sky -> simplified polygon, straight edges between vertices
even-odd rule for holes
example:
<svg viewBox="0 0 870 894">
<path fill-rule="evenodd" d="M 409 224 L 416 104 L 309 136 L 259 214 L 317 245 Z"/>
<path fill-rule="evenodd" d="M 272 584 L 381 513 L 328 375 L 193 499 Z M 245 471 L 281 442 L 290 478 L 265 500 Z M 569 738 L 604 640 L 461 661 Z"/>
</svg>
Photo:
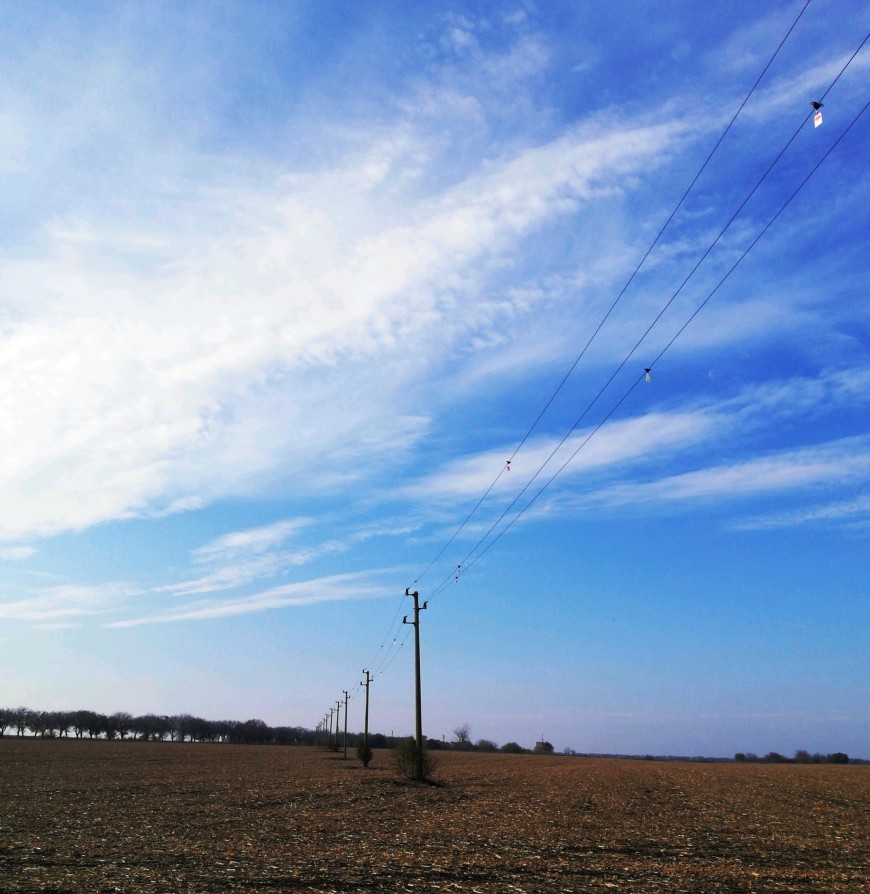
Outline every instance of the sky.
<svg viewBox="0 0 870 894">
<path fill-rule="evenodd" d="M 870 759 L 870 207 L 868 75 L 870 8 L 856 0 L 587 3 L 58 3 L 45 1 L 0 9 L 0 605 L 0 705 L 204 716 L 314 728 L 348 690 L 349 729 L 363 728 L 362 669 L 372 671 L 370 725 L 381 732 L 414 733 L 414 658 L 408 587 L 429 604 L 420 615 L 424 734 L 439 739 L 468 723 L 472 738 L 601 753 L 731 756 L 736 752 L 840 751 Z M 821 126 L 814 127 L 811 101 L 823 100 Z"/>
</svg>

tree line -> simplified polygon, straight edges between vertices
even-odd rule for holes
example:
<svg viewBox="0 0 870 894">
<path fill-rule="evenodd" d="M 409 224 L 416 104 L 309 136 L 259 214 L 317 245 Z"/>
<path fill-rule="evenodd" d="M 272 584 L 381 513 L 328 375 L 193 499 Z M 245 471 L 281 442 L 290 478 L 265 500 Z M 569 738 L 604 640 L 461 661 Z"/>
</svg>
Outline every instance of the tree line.
<svg viewBox="0 0 870 894">
<path fill-rule="evenodd" d="M 87 710 L 63 711 L 44 711 L 18 707 L 0 709 L 0 739 L 9 732 L 18 736 L 30 735 L 41 738 L 61 738 L 249 744 L 304 745 L 337 748 L 343 743 L 343 733 L 327 736 L 324 731 L 295 726 L 271 727 L 262 720 L 209 720 L 189 714 L 161 715 L 150 713 L 136 716 L 126 712 L 104 713 Z M 494 742 L 484 738 L 472 743 L 468 723 L 454 729 L 455 741 L 426 739 L 427 750 L 461 750 L 518 754 L 553 754 L 554 748 L 549 742 L 538 742 L 533 750 L 524 748 L 515 742 L 508 742 L 500 747 Z M 404 739 L 375 732 L 368 735 L 370 748 L 396 748 Z M 355 748 L 362 740 L 362 734 L 348 732 L 347 745 Z"/>
<path fill-rule="evenodd" d="M 794 763 L 809 764 L 850 764 L 850 758 L 846 753 L 838 752 L 827 754 L 816 753 L 812 754 L 803 749 L 796 751 L 793 758 L 789 758 L 777 752 L 770 752 L 760 758 L 757 754 L 739 752 L 735 754 L 735 761 L 740 762 Z"/>
<path fill-rule="evenodd" d="M 19 707 L 15 708 L 0 708 L 0 738 L 9 730 L 20 736 L 28 734 L 44 738 L 134 739 L 139 741 L 218 742 L 241 744 L 267 744 L 286 745 L 315 743 L 315 732 L 302 727 L 271 727 L 259 719 L 242 721 L 227 720 L 213 721 L 187 714 L 169 715 L 146 714 L 138 716 L 125 712 L 117 712 L 109 715 L 89 710 L 61 711 L 42 711 Z"/>
<path fill-rule="evenodd" d="M 127 712 L 108 714 L 87 710 L 65 711 L 41 711 L 19 706 L 15 708 L 0 708 L 0 739 L 9 731 L 18 736 L 30 735 L 41 738 L 61 738 L 249 744 L 304 745 L 338 748 L 344 736 L 337 733 L 327 740 L 324 732 L 297 726 L 270 726 L 260 719 L 251 719 L 243 722 L 234 720 L 209 720 L 189 714 L 161 715 L 151 713 L 135 716 Z M 390 736 L 380 733 L 369 733 L 370 748 L 393 748 L 400 744 L 403 737 Z M 349 733 L 347 737 L 348 746 L 354 747 L 362 741 L 362 733 Z M 452 747 L 450 743 L 429 739 L 430 748 Z M 514 743 L 510 743 L 501 750 L 524 750 Z"/>
</svg>

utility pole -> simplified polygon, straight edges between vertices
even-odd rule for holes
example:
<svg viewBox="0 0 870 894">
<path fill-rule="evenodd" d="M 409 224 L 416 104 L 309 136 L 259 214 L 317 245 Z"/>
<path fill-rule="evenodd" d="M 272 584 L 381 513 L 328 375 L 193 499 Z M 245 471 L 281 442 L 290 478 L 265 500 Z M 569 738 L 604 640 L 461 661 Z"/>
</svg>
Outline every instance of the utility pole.
<svg viewBox="0 0 870 894">
<path fill-rule="evenodd" d="M 369 711 L 369 688 L 371 680 L 371 673 L 367 670 L 363 670 L 366 680 L 360 685 L 365 685 L 365 719 L 364 728 L 363 755 L 369 756 L 368 737 Z M 366 759 L 366 767 L 368 762 Z"/>
<path fill-rule="evenodd" d="M 344 690 L 344 728 L 343 751 L 343 759 L 347 760 L 347 734 L 348 712 L 348 708 L 349 694 L 347 690 Z"/>
<path fill-rule="evenodd" d="M 336 752 L 338 749 L 339 726 L 340 718 L 340 714 L 341 700 L 336 700 L 336 713 L 335 736 L 334 745 Z"/>
<path fill-rule="evenodd" d="M 407 587 L 404 595 L 414 598 L 414 620 L 409 622 L 406 615 L 403 619 L 403 624 L 413 624 L 415 636 L 415 696 L 416 718 L 416 746 L 415 779 L 419 781 L 423 781 L 423 749 L 421 695 L 420 652 L 420 642 L 419 631 L 420 627 L 419 612 L 428 608 L 427 600 L 420 608 L 418 591 L 411 592 Z"/>
<path fill-rule="evenodd" d="M 327 740 L 327 749 L 331 748 L 332 743 L 333 731 L 333 725 L 332 723 L 335 709 L 331 708 L 329 710 L 329 724 Z"/>
</svg>

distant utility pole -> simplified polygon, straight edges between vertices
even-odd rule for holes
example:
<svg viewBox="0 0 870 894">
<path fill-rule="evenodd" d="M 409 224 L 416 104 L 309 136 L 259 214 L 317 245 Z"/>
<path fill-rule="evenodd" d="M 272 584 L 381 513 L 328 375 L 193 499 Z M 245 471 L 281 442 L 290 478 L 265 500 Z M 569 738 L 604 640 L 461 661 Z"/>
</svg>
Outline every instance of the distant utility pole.
<svg viewBox="0 0 870 894">
<path fill-rule="evenodd" d="M 369 690 L 371 679 L 371 673 L 367 670 L 362 670 L 366 678 L 364 683 L 360 684 L 365 686 L 365 715 L 364 730 L 363 753 L 368 756 L 368 736 L 369 714 Z"/>
<path fill-rule="evenodd" d="M 332 724 L 335 709 L 331 708 L 329 710 L 329 722 L 327 742 L 327 748 L 330 748 L 332 744 L 333 730 L 333 722 Z"/>
<path fill-rule="evenodd" d="M 340 714 L 341 700 L 336 700 L 336 713 L 335 736 L 334 744 L 336 752 L 338 749 L 338 742 L 339 730 Z"/>
<path fill-rule="evenodd" d="M 415 636 L 415 672 L 416 746 L 415 779 L 419 781 L 423 780 L 423 749 L 421 695 L 420 652 L 420 642 L 419 631 L 420 627 L 419 612 L 428 608 L 427 600 L 420 608 L 419 601 L 419 593 L 406 588 L 405 595 L 414 598 L 414 620 L 409 622 L 406 615 L 403 619 L 403 624 L 413 624 Z"/>
<path fill-rule="evenodd" d="M 348 708 L 349 694 L 347 690 L 344 690 L 344 728 L 343 751 L 343 759 L 347 760 L 347 735 L 348 713 Z"/>
</svg>

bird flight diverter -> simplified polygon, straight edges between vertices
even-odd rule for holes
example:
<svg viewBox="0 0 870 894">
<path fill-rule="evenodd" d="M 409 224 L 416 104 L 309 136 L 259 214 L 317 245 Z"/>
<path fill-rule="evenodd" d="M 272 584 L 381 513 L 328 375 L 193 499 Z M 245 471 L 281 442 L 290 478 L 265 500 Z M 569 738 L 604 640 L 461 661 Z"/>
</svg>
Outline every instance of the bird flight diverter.
<svg viewBox="0 0 870 894">
<path fill-rule="evenodd" d="M 811 104 L 815 112 L 813 120 L 814 120 L 814 126 L 815 128 L 819 127 L 822 123 L 822 114 L 821 109 L 824 104 L 820 102 L 814 101 Z"/>
</svg>

